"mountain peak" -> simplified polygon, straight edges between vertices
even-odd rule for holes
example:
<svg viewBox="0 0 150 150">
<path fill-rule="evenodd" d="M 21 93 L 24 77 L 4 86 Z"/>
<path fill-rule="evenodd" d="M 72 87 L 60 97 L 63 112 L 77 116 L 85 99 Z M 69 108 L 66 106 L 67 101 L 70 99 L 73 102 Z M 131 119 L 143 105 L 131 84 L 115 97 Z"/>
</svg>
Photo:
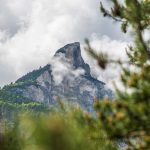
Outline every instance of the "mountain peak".
<svg viewBox="0 0 150 150">
<path fill-rule="evenodd" d="M 65 46 L 57 51 L 54 57 L 62 58 L 63 57 L 62 61 L 67 59 L 67 64 L 62 62 L 62 64 L 70 67 L 64 70 L 65 67 L 59 66 L 58 62 L 54 63 L 56 66 L 52 63 L 31 72 L 19 79 L 13 84 L 4 87 L 2 91 L 1 95 L 8 98 L 8 102 L 13 100 L 16 103 L 27 103 L 33 101 L 43 103 L 46 105 L 57 106 L 57 100 L 59 96 L 63 100 L 68 100 L 74 104 L 79 104 L 82 108 L 91 112 L 93 111 L 93 107 L 94 97 L 101 99 L 107 96 L 111 99 L 114 97 L 112 91 L 106 88 L 104 83 L 92 77 L 90 73 L 90 69 L 89 65 L 85 63 L 81 55 L 80 43 L 76 42 L 75 43 L 69 44 Z M 61 59 L 54 59 L 54 61 L 61 61 Z M 79 72 L 84 69 L 85 74 Z M 80 71 L 77 69 L 81 69 Z M 2 93 L 5 92 L 6 94 Z M 59 82 L 59 84 L 56 83 Z"/>
<path fill-rule="evenodd" d="M 70 63 L 73 67 L 75 69 L 81 68 L 85 70 L 85 74 L 88 75 L 90 75 L 90 69 L 89 65 L 85 63 L 81 55 L 81 51 L 80 44 L 79 42 L 75 42 L 75 43 L 68 44 L 62 48 L 61 48 L 56 52 L 55 56 L 59 56 L 57 55 L 61 53 L 65 55 L 65 59 L 66 58 L 68 59 Z"/>
<path fill-rule="evenodd" d="M 58 56 L 56 55 L 62 53 L 66 55 L 64 56 L 68 59 L 73 60 L 74 59 L 75 60 L 79 58 L 82 58 L 81 55 L 80 43 L 78 42 L 74 42 L 76 43 L 71 43 L 66 45 L 58 50 L 57 51 L 55 55 Z"/>
<path fill-rule="evenodd" d="M 56 53 L 66 53 L 68 51 L 72 51 L 73 50 L 77 51 L 81 51 L 80 48 L 80 43 L 78 42 L 73 42 L 75 43 L 71 43 L 66 45 L 58 50 L 57 51 Z"/>
</svg>

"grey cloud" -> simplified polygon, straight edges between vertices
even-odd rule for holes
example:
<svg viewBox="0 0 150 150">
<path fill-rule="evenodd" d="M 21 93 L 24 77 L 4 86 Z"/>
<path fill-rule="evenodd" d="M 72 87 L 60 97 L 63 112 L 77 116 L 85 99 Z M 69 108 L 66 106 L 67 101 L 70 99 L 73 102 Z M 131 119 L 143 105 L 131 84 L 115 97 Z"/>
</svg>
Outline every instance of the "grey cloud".
<svg viewBox="0 0 150 150">
<path fill-rule="evenodd" d="M 26 1 L 26 5 L 24 5 L 25 1 L 23 0 L 19 0 L 19 2 L 16 1 L 18 0 L 0 0 L 0 31 L 6 31 L 9 36 L 11 37 L 15 35 L 21 28 L 23 25 L 24 27 L 26 22 L 27 21 L 23 20 L 23 16 L 24 18 L 29 11 L 30 13 L 30 8 L 29 6 L 33 3 L 31 2 L 30 1 L 31 4 L 28 3 L 28 0 Z M 17 12 L 18 7 L 16 7 L 18 2 L 23 4 L 19 6 L 21 7 L 25 7 L 27 9 L 23 10 L 23 8 L 19 8 L 21 9 Z"/>
<path fill-rule="evenodd" d="M 4 0 L 1 0 L 0 3 L 0 30 L 4 30 L 8 32 L 10 36 L 14 35 L 19 29 L 20 27 L 18 23 L 18 19 L 17 16 L 14 15 L 8 7 L 8 5 L 7 7 L 8 2 Z"/>
<path fill-rule="evenodd" d="M 0 87 L 3 85 L 7 84 L 5 83 L 10 83 L 16 81 L 14 80 L 16 77 L 16 75 L 12 67 L 9 66 L 9 64 L 0 63 L 0 82 L 1 86 Z"/>
<path fill-rule="evenodd" d="M 96 1 L 88 0 L 87 3 L 84 3 L 84 7 L 77 6 L 77 4 L 74 8 L 70 7 L 71 8 L 67 7 L 67 9 L 65 12 L 60 10 L 56 10 L 58 6 L 57 6 L 60 2 L 59 1 L 53 2 L 53 0 L 49 1 L 49 4 L 55 7 L 55 5 L 56 5 L 56 9 L 52 12 L 55 14 L 50 15 L 50 16 L 52 20 L 52 15 L 56 20 L 58 15 L 63 15 L 63 13 L 68 13 L 73 21 L 74 19 L 76 23 L 76 30 L 73 34 L 74 37 L 82 41 L 83 41 L 83 39 L 90 36 L 92 32 L 98 33 L 101 35 L 107 35 L 113 39 L 118 39 L 122 38 L 123 39 L 127 39 L 125 35 L 121 33 L 120 29 L 118 24 L 113 22 L 108 19 L 104 18 L 103 17 L 100 13 L 99 6 L 99 1 Z M 33 0 L 29 3 L 26 2 L 28 6 L 24 11 L 24 13 L 18 11 L 18 15 L 14 12 L 15 6 L 14 9 L 8 5 L 14 1 L 16 3 L 20 3 L 13 0 L 1 0 L 0 3 L 0 29 L 2 30 L 6 30 L 10 36 L 12 36 L 16 34 L 22 26 L 21 21 L 21 15 L 25 15 L 30 11 L 32 4 L 35 1 Z M 90 11 L 93 16 L 88 17 L 87 11 Z M 60 9 L 65 10 L 63 9 L 67 6 L 63 5 L 58 9 Z M 107 8 L 108 4 L 104 1 L 102 2 L 106 4 Z M 23 5 L 24 5 L 24 0 L 21 0 Z M 64 4 L 66 4 L 66 1 L 64 0 Z M 21 4 L 20 7 L 24 7 Z M 41 2 L 42 4 L 42 1 L 38 1 Z M 87 9 L 82 9 L 85 8 Z"/>
</svg>

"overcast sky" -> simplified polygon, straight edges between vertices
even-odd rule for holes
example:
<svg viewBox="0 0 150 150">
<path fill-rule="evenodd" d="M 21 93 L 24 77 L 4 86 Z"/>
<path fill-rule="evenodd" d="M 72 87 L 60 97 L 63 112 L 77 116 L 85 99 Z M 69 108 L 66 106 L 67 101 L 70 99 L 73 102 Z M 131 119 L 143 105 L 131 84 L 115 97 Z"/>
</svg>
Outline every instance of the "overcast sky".
<svg viewBox="0 0 150 150">
<path fill-rule="evenodd" d="M 99 0 L 77 0 L 73 1 L 69 0 L 0 0 L 0 87 L 13 81 L 14 82 L 17 78 L 32 70 L 44 65 L 48 63 L 55 52 L 59 48 L 69 43 L 74 42 L 80 42 L 82 47 L 84 44 L 84 38 L 90 38 L 93 46 L 97 48 L 108 52 L 111 56 L 115 55 L 119 56 L 124 57 L 124 49 L 129 41 L 127 36 L 122 33 L 121 32 L 118 24 L 113 21 L 109 19 L 103 18 L 99 10 Z M 99 74 L 98 78 L 107 81 L 107 77 L 111 78 L 110 77 L 110 70 L 103 73 Z M 85 60 L 88 61 L 88 58 L 85 54 L 82 48 L 82 53 Z M 111 77 L 114 78 L 118 75 L 114 72 L 111 72 Z M 94 73 L 95 68 L 92 65 L 91 59 L 89 62 Z M 109 7 L 109 6 L 105 1 L 105 6 Z"/>
</svg>

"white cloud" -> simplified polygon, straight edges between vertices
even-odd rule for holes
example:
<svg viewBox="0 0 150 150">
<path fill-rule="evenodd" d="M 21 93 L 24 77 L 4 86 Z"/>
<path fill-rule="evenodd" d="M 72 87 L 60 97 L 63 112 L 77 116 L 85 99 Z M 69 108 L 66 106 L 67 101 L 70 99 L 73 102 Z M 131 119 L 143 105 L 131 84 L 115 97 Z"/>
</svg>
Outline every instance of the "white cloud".
<svg viewBox="0 0 150 150">
<path fill-rule="evenodd" d="M 59 84 L 64 80 L 62 79 L 66 78 L 70 80 L 74 80 L 74 78 L 79 77 L 85 73 L 83 69 L 79 68 L 75 70 L 74 70 L 72 65 L 69 63 L 69 59 L 68 61 L 63 54 L 56 54 L 58 55 L 54 57 L 50 62 L 52 69 L 52 74 L 54 78 L 54 80 L 56 84 Z"/>
<path fill-rule="evenodd" d="M 19 77 L 31 70 L 37 68 L 41 65 L 44 65 L 49 62 L 49 61 L 57 49 L 69 43 L 77 41 L 83 43 L 84 38 L 88 37 L 95 32 L 95 34 L 99 32 L 100 38 L 103 34 L 107 34 L 112 38 L 118 39 L 120 36 L 124 39 L 117 24 L 113 25 L 113 23 L 108 20 L 101 17 L 99 13 L 99 1 L 87 0 L 77 0 L 73 2 L 69 0 L 5 0 L 1 0 L 0 3 L 0 75 L 0 85 L 3 85 L 12 81 L 14 81 Z M 112 47 L 109 47 L 111 52 Z M 111 29 L 113 26 L 113 30 Z"/>
<path fill-rule="evenodd" d="M 115 40 L 111 40 L 108 36 L 104 36 L 101 38 L 99 37 L 95 34 L 93 34 L 90 39 L 91 43 L 91 46 L 98 52 L 102 52 L 106 53 L 109 57 L 109 58 L 113 60 L 117 60 L 119 59 L 122 61 L 126 61 L 127 59 L 126 51 L 125 50 L 130 43 L 125 42 L 120 40 L 120 41 Z M 98 65 L 96 61 L 89 56 L 83 51 L 82 50 L 84 58 L 89 64 L 90 64 L 91 68 L 92 75 L 98 79 L 106 83 L 107 83 L 108 87 L 112 88 L 110 89 L 114 89 L 113 81 L 114 82 L 120 87 L 121 87 L 121 83 L 119 82 L 120 80 L 121 68 L 115 64 L 109 64 L 106 70 L 102 70 Z M 81 47 L 84 48 L 84 45 Z"/>
</svg>

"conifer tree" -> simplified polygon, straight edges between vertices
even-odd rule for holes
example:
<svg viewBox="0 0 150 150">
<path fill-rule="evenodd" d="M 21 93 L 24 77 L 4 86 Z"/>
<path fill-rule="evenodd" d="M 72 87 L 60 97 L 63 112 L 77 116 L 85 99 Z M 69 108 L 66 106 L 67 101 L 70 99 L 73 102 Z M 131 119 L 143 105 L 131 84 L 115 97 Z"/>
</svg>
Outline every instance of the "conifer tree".
<svg viewBox="0 0 150 150">
<path fill-rule="evenodd" d="M 105 9 L 102 3 L 100 8 L 103 15 L 121 23 L 121 28 L 124 33 L 128 32 L 128 27 L 132 31 L 134 42 L 133 46 L 129 46 L 127 50 L 127 54 L 129 58 L 128 65 L 128 67 L 124 67 L 124 63 L 119 60 L 110 60 L 106 54 L 101 53 L 99 54 L 95 53 L 88 40 L 86 40 L 87 45 L 86 49 L 90 54 L 90 55 L 96 59 L 99 65 L 102 69 L 106 69 L 108 63 L 115 63 L 121 65 L 123 72 L 121 75 L 121 80 L 126 90 L 120 91 L 117 87 L 116 90 L 117 95 L 112 102 L 108 100 L 101 101 L 97 100 L 95 103 L 95 108 L 97 112 L 98 117 L 101 123 L 100 130 L 104 130 L 108 141 L 119 141 L 122 139 L 127 145 L 127 149 L 142 150 L 146 150 L 150 149 L 150 39 L 145 39 L 144 36 L 145 32 L 150 33 L 150 0 L 125 0 L 123 5 L 117 0 L 111 0 L 113 7 L 109 10 Z"/>
</svg>

